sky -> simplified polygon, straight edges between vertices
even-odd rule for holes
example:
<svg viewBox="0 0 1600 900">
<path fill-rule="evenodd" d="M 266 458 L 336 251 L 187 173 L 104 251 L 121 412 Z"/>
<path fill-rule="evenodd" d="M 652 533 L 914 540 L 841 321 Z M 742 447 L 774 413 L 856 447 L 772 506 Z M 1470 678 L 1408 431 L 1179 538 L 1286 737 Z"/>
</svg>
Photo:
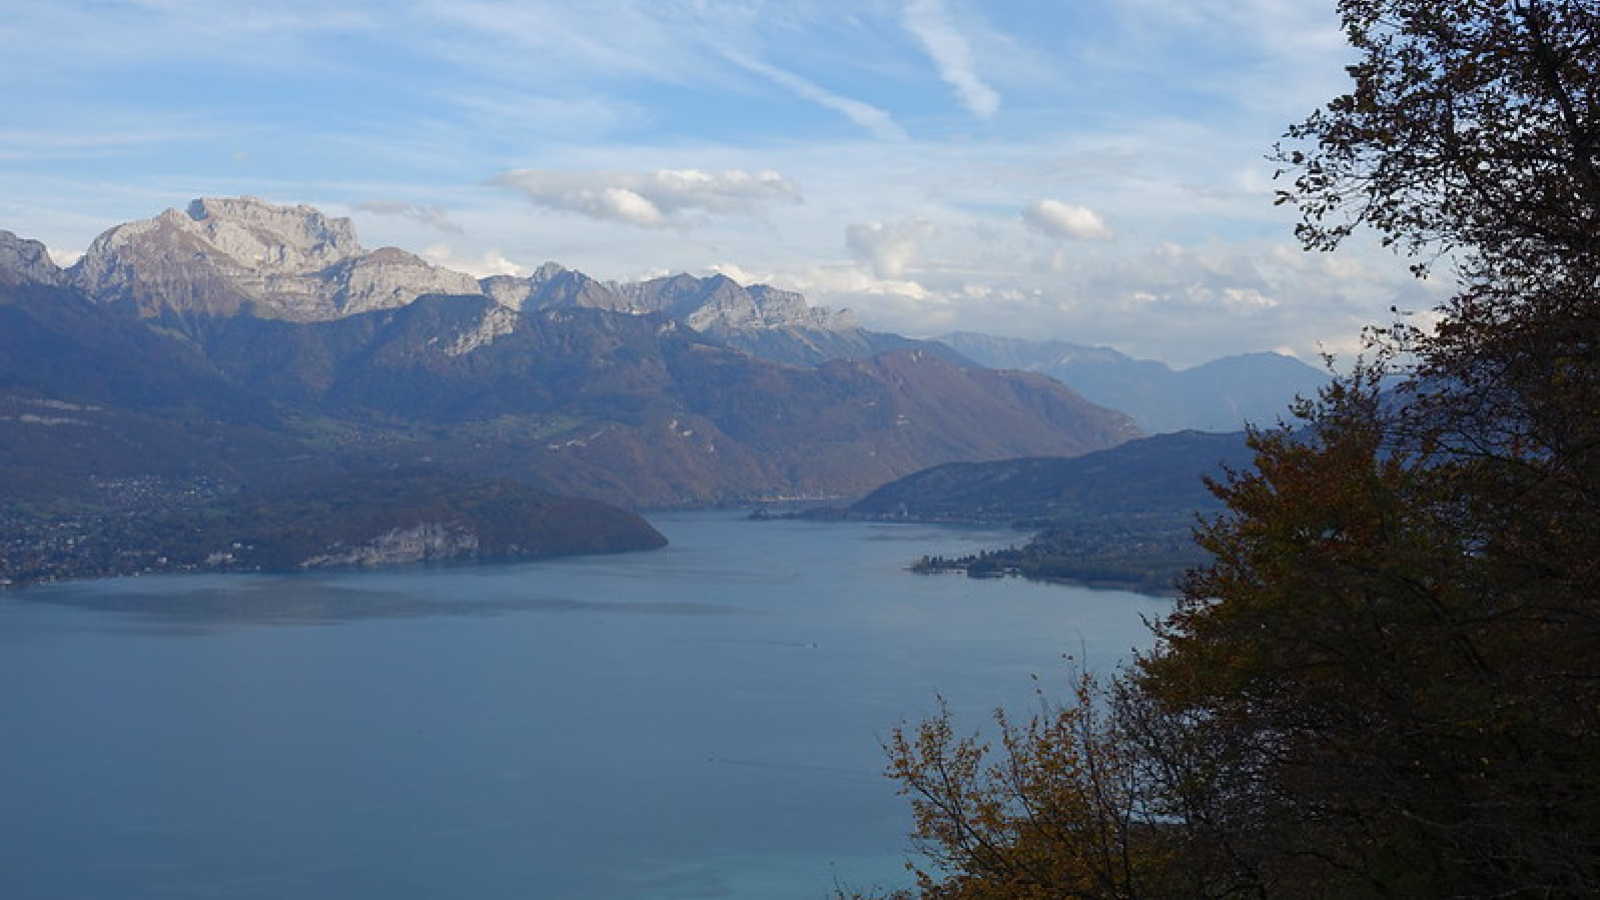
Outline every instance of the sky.
<svg viewBox="0 0 1600 900">
<path fill-rule="evenodd" d="M 1348 61 L 1331 0 L 266 0 L 8 0 L 0 25 L 0 74 L 9 86 L 0 119 L 0 228 L 44 242 L 67 263 L 105 229 L 204 197 L 246 195 L 352 218 L 365 247 L 398 246 L 475 275 L 528 274 L 548 260 L 604 280 L 628 281 L 687 271 L 802 291 L 812 305 L 851 309 L 864 327 L 922 337 L 960 330 L 1109 347 L 1181 367 L 1236 353 L 1276 350 L 1316 363 L 1324 351 L 1349 360 L 1363 327 L 1437 304 L 1437 287 L 1415 283 L 1402 260 L 1362 238 L 1333 254 L 1302 252 L 1293 236 L 1294 211 L 1274 205 L 1272 147 L 1287 127 L 1343 90 Z"/>
</svg>

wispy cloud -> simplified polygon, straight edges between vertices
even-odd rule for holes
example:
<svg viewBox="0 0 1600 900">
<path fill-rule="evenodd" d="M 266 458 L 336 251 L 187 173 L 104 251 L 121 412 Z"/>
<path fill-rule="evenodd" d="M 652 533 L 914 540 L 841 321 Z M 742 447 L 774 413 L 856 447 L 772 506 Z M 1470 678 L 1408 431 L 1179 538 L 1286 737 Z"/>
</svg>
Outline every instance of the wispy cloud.
<svg viewBox="0 0 1600 900">
<path fill-rule="evenodd" d="M 705 68 L 694 64 L 694 47 L 654 3 L 616 2 L 604 5 L 603 11 L 587 4 L 541 0 L 508 3 L 495 0 L 423 0 L 415 5 L 420 20 L 431 25 L 434 33 L 417 37 L 436 54 L 450 58 L 467 70 L 481 69 L 510 80 L 545 80 L 580 81 L 598 76 L 614 79 L 635 77 L 668 82 L 691 79 Z"/>
<path fill-rule="evenodd" d="M 942 0 L 910 0 L 904 9 L 903 23 L 935 63 L 942 79 L 955 90 L 963 105 L 975 115 L 985 119 L 993 117 L 1000 107 L 1001 96 L 979 76 L 969 40 L 956 26 Z"/>
<path fill-rule="evenodd" d="M 444 207 L 436 205 L 423 206 L 402 201 L 380 199 L 376 200 L 359 201 L 352 204 L 353 209 L 381 216 L 393 216 L 412 220 L 429 226 L 443 232 L 457 234 L 463 233 L 463 228 L 452 220 Z"/>
<path fill-rule="evenodd" d="M 9 59 L 28 59 L 44 53 L 68 52 L 79 71 L 124 70 L 131 66 L 172 64 L 176 61 L 216 61 L 224 71 L 242 63 L 268 70 L 339 64 L 317 54 L 318 39 L 337 39 L 357 34 L 381 35 L 393 15 L 392 9 L 364 2 L 338 3 L 314 0 L 288 0 L 247 8 L 201 0 L 127 0 L 105 3 L 79 3 L 68 0 L 10 0 L 7 18 L 23 23 L 21 27 L 0 27 L 0 48 Z"/>
<path fill-rule="evenodd" d="M 0 130 L 0 161 L 84 158 L 121 154 L 133 150 L 208 138 L 215 136 L 214 130 L 188 122 L 157 123 L 135 121 L 130 117 L 118 127 L 110 127 L 103 130 L 85 130 L 62 124 L 55 128 L 15 129 Z"/>
<path fill-rule="evenodd" d="M 648 228 L 688 225 L 690 215 L 760 215 L 771 202 L 799 200 L 799 188 L 775 171 L 730 170 L 712 172 L 695 169 L 663 169 L 647 172 L 596 171 L 582 172 L 516 169 L 495 177 L 491 184 L 516 190 L 537 206 Z"/>
<path fill-rule="evenodd" d="M 901 141 L 908 136 L 886 111 L 865 102 L 836 94 L 801 76 L 742 54 L 730 53 L 728 58 L 747 70 L 765 77 L 803 99 L 840 113 L 865 130 L 882 140 Z"/>
</svg>

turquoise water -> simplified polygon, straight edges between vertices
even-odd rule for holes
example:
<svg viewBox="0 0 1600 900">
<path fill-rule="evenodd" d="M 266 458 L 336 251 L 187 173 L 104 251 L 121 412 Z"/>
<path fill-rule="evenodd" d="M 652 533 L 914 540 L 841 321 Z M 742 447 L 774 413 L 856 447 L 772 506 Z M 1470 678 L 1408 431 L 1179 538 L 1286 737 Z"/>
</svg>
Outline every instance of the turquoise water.
<svg viewBox="0 0 1600 900">
<path fill-rule="evenodd" d="M 1060 685 L 1064 653 L 1104 668 L 1149 640 L 1140 618 L 1166 608 L 1154 598 L 1003 580 L 911 575 L 902 567 L 923 553 L 954 555 L 1017 540 L 1016 534 L 920 526 L 748 521 L 733 513 L 652 516 L 673 544 L 661 552 L 527 564 L 326 575 L 155 577 L 50 585 L 0 597 L 0 884 L 13 900 L 196 898 L 656 900 L 824 898 L 836 883 L 860 889 L 903 885 L 908 809 L 885 778 L 879 742 L 897 722 L 929 714 L 939 694 L 976 726 L 996 703 L 1031 703 L 1035 676 Z"/>
</svg>

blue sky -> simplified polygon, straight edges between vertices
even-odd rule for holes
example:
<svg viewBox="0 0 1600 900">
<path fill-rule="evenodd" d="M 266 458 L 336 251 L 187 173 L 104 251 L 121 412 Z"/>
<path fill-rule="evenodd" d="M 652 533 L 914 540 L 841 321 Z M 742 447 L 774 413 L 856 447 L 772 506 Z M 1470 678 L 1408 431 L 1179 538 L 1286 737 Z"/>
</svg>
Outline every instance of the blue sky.
<svg viewBox="0 0 1600 900">
<path fill-rule="evenodd" d="M 921 336 L 962 329 L 1107 346 L 1185 366 L 1230 353 L 1277 349 L 1314 361 L 1320 348 L 1348 355 L 1362 326 L 1383 320 L 1389 307 L 1425 308 L 1436 301 L 1399 260 L 1362 242 L 1332 255 L 1302 253 L 1292 240 L 1292 213 L 1272 205 L 1270 148 L 1286 126 L 1341 90 L 1347 58 L 1330 0 L 608 0 L 317 0 L 10 0 L 0 24 L 0 70 L 10 88 L 0 123 L 0 228 L 44 241 L 65 261 L 106 228 L 205 196 L 250 195 L 353 217 L 365 246 L 397 245 L 473 274 L 528 273 L 547 260 L 616 281 L 689 270 L 803 291 L 813 304 L 852 309 L 866 327 Z"/>
</svg>

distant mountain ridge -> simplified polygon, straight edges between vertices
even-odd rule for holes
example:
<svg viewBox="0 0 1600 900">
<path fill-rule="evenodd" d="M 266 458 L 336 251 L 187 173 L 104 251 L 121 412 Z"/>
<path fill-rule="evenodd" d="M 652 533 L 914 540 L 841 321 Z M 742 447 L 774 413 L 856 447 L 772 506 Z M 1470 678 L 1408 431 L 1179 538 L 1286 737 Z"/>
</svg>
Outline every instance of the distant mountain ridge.
<svg viewBox="0 0 1600 900">
<path fill-rule="evenodd" d="M 1177 372 L 1160 362 L 1134 359 L 1109 348 L 1084 346 L 1061 341 L 1037 341 L 961 332 L 934 339 L 982 365 L 1036 372 L 1058 379 L 1093 402 L 1126 412 L 1146 432 L 1155 434 L 1191 430 L 1222 432 L 1239 430 L 1248 424 L 1270 426 L 1287 417 L 1289 407 L 1296 397 L 1310 397 L 1329 382 L 1330 374 L 1278 353 L 1256 353 L 1227 357 Z"/>
<path fill-rule="evenodd" d="M 952 463 L 929 468 L 884 485 L 848 506 L 849 516 L 861 518 L 967 522 L 1007 522 L 1041 526 L 1068 521 L 1091 521 L 1115 516 L 1178 513 L 1191 525 L 1193 513 L 1222 508 L 1205 484 L 1204 478 L 1220 478 L 1226 470 L 1246 468 L 1254 457 L 1242 432 L 1214 433 L 1187 431 L 1136 439 L 1107 449 L 1072 457 L 1024 458 L 986 462 Z"/>
</svg>

